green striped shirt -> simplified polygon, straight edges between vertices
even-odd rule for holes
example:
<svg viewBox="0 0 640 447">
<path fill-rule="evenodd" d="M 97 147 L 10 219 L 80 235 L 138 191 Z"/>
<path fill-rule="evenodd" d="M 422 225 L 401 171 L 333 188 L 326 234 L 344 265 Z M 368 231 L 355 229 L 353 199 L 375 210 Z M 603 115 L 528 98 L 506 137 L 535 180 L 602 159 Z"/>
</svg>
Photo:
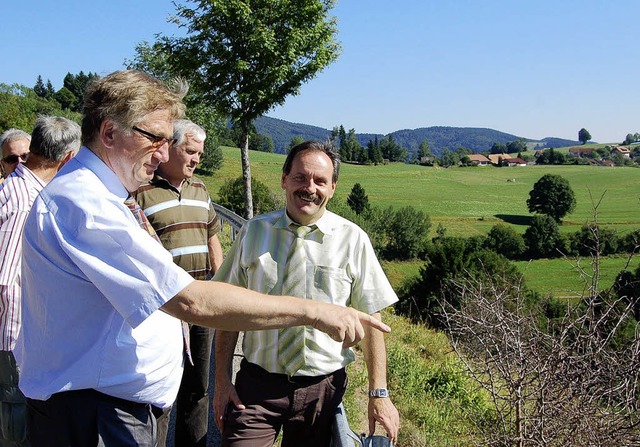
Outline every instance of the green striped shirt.
<svg viewBox="0 0 640 447">
<path fill-rule="evenodd" d="M 308 235 L 304 242 L 307 258 L 306 268 L 307 272 L 306 298 L 355 308 L 369 314 L 375 313 L 397 301 L 397 297 L 378 262 L 367 234 L 355 224 L 326 210 L 323 215 L 315 224 L 317 228 Z M 283 209 L 267 214 L 258 216 L 247 222 L 239 233 L 230 251 L 214 279 L 249 288 L 266 294 L 281 295 L 285 265 L 289 249 L 295 238 L 295 232 L 288 227 L 292 222 Z M 307 363 L 296 375 L 314 376 L 331 373 L 345 366 L 355 359 L 352 349 L 343 349 L 341 344 L 320 331 L 307 326 L 306 333 L 308 350 Z M 245 331 L 243 343 L 244 354 L 247 360 L 273 373 L 285 373 L 277 361 L 278 330 Z"/>
</svg>

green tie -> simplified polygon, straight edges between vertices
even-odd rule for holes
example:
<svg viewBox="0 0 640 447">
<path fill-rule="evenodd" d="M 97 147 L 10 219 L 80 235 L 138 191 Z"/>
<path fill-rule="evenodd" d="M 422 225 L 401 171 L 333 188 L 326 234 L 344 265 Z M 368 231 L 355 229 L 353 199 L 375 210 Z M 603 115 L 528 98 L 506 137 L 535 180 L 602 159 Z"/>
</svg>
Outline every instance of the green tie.
<svg viewBox="0 0 640 447">
<path fill-rule="evenodd" d="M 307 276 L 306 271 L 307 258 L 304 243 L 304 237 L 314 229 L 306 226 L 297 226 L 292 225 L 296 233 L 296 237 L 290 249 L 287 259 L 283 281 L 282 294 L 294 296 L 304 299 L 306 298 L 306 280 Z M 301 368 L 305 365 L 305 326 L 297 326 L 279 330 L 278 351 L 278 359 L 279 363 L 285 370 L 288 376 L 292 376 Z"/>
</svg>

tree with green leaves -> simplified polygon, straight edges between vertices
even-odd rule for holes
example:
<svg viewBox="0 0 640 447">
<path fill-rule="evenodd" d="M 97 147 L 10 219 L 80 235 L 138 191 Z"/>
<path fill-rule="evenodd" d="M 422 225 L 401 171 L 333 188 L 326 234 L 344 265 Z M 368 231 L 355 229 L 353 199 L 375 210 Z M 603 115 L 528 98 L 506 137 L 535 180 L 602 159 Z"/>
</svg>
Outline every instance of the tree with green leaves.
<svg viewBox="0 0 640 447">
<path fill-rule="evenodd" d="M 585 128 L 581 128 L 578 134 L 578 139 L 582 144 L 586 144 L 592 138 L 589 132 Z"/>
<path fill-rule="evenodd" d="M 46 85 L 46 93 L 45 98 L 47 99 L 52 99 L 56 92 L 51 81 L 48 78 Z"/>
<path fill-rule="evenodd" d="M 76 104 L 78 100 L 74 94 L 66 87 L 63 87 L 55 93 L 53 97 L 61 106 L 64 110 L 76 110 Z"/>
<path fill-rule="evenodd" d="M 527 151 L 527 147 L 526 140 L 522 138 L 517 138 L 517 139 L 513 141 L 506 144 L 506 148 L 508 153 L 517 153 Z"/>
<path fill-rule="evenodd" d="M 283 104 L 287 96 L 298 94 L 300 86 L 338 58 L 340 47 L 336 40 L 337 20 L 329 14 L 336 0 L 308 0 L 293 2 L 286 0 L 230 0 L 220 1 L 192 0 L 186 5 L 177 5 L 177 12 L 172 21 L 187 32 L 185 37 L 159 36 L 159 42 L 172 70 L 186 78 L 204 102 L 214 107 L 222 116 L 227 115 L 243 130 L 241 156 L 245 194 L 245 211 L 248 218 L 253 216 L 248 136 L 252 122 L 275 106 Z"/>
<path fill-rule="evenodd" d="M 552 217 L 556 222 L 560 222 L 563 217 L 574 210 L 576 203 L 575 195 L 567 179 L 561 176 L 552 174 L 546 174 L 537 181 L 530 192 L 527 202 L 528 210 L 533 213 L 538 213 L 547 215 Z"/>
<path fill-rule="evenodd" d="M 559 250 L 563 248 L 562 246 L 557 222 L 551 216 L 545 215 L 537 215 L 533 217 L 532 222 L 525 232 L 523 237 L 528 250 L 528 255 L 532 258 L 551 258 L 560 256 Z"/>
<path fill-rule="evenodd" d="M 38 115 L 55 115 L 65 117 L 77 122 L 81 122 L 81 117 L 78 113 L 67 110 L 62 110 L 59 102 L 51 98 L 49 99 L 38 96 L 33 89 L 17 84 L 9 85 L 0 83 L 0 129 L 6 129 L 14 127 L 20 129 L 30 132 L 33 127 Z"/>
<path fill-rule="evenodd" d="M 431 224 L 429 215 L 410 206 L 406 206 L 395 212 L 393 217 L 388 223 L 388 227 L 387 234 L 389 242 L 386 251 L 386 255 L 387 259 L 411 259 L 417 257 L 424 251 L 428 241 L 428 234 Z"/>
<path fill-rule="evenodd" d="M 292 148 L 293 148 L 299 144 L 303 143 L 306 140 L 301 136 L 293 136 L 287 148 L 286 149 L 286 153 L 288 154 Z"/>
<path fill-rule="evenodd" d="M 87 84 L 98 77 L 98 75 L 90 72 L 86 74 L 81 70 L 76 76 L 68 72 L 63 81 L 63 87 L 66 88 L 75 96 L 76 100 L 72 110 L 81 112 L 84 101 L 84 94 Z"/>
<path fill-rule="evenodd" d="M 364 189 L 360 183 L 355 183 L 351 190 L 351 191 L 347 198 L 347 203 L 352 210 L 358 215 L 362 214 L 364 212 L 369 209 L 369 204 L 368 197 Z"/>
<path fill-rule="evenodd" d="M 504 143 L 495 142 L 492 146 L 490 152 L 492 154 L 503 154 L 507 153 L 507 147 Z"/>
<path fill-rule="evenodd" d="M 426 140 L 422 140 L 418 148 L 416 156 L 417 156 L 418 163 L 426 162 L 427 157 L 431 157 L 432 156 L 430 148 L 428 143 Z"/>
<path fill-rule="evenodd" d="M 491 228 L 482 246 L 512 260 L 519 259 L 525 251 L 526 247 L 522 236 L 515 231 L 512 227 L 503 223 L 498 223 Z"/>
<path fill-rule="evenodd" d="M 231 210 L 245 218 L 248 218 L 244 206 L 244 196 L 243 177 L 237 177 L 239 178 L 227 180 L 220 188 L 218 193 L 219 197 L 218 203 L 226 208 Z M 253 206 L 252 215 L 258 215 L 285 207 L 283 199 L 272 192 L 265 183 L 253 178 L 252 181 Z"/>
</svg>

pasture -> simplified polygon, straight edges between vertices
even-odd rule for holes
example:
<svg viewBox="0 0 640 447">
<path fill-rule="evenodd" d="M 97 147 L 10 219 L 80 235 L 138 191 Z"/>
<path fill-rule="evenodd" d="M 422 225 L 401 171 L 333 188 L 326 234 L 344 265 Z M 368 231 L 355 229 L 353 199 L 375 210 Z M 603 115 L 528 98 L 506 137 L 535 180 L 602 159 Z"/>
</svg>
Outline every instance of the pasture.
<svg viewBox="0 0 640 447">
<path fill-rule="evenodd" d="M 575 211 L 564 219 L 561 232 L 574 232 L 587 222 L 593 221 L 593 204 L 602 199 L 598 212 L 598 223 L 615 229 L 620 233 L 640 228 L 640 194 L 636 188 L 640 179 L 640 169 L 627 167 L 564 166 L 486 167 L 450 168 L 446 169 L 393 163 L 388 165 L 370 166 L 343 164 L 335 197 L 345 201 L 354 183 L 360 183 L 366 191 L 371 205 L 375 207 L 392 206 L 396 209 L 406 206 L 412 206 L 427 213 L 431 217 L 433 233 L 439 224 L 443 225 L 451 236 L 469 236 L 485 234 L 498 222 L 509 223 L 521 234 L 527 229 L 531 215 L 527 210 L 526 201 L 535 182 L 546 173 L 561 175 L 569 181 L 576 195 L 577 203 Z M 252 176 L 268 185 L 274 193 L 280 193 L 280 178 L 284 155 L 250 151 Z M 241 176 L 240 153 L 238 148 L 223 148 L 224 166 L 212 176 L 204 177 L 213 199 L 217 198 L 219 188 L 225 181 Z"/>
</svg>

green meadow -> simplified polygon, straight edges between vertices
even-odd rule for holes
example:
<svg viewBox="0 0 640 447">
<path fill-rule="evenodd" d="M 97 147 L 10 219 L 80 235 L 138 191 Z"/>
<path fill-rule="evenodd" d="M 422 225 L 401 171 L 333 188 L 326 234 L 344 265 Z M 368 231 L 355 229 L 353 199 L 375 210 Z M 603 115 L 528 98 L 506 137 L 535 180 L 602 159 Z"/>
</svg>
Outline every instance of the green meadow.
<svg viewBox="0 0 640 447">
<path fill-rule="evenodd" d="M 602 199 L 598 209 L 598 220 L 600 224 L 622 232 L 640 228 L 640 193 L 637 188 L 640 180 L 640 169 L 628 167 L 562 166 L 491 167 L 439 168 L 394 163 L 389 165 L 369 166 L 343 164 L 335 197 L 344 201 L 355 183 L 360 183 L 366 191 L 371 205 L 375 207 L 395 207 L 412 206 L 429 214 L 433 225 L 432 233 L 440 223 L 446 228 L 448 235 L 468 236 L 486 234 L 494 224 L 501 222 L 508 223 L 521 233 L 526 230 L 531 214 L 527 211 L 526 201 L 535 182 L 546 173 L 561 175 L 569 181 L 576 195 L 577 203 L 575 211 L 564 219 L 561 232 L 574 232 L 587 222 L 593 221 L 593 205 Z M 252 175 L 269 186 L 275 192 L 280 191 L 280 178 L 284 155 L 250 151 Z M 235 148 L 224 148 L 224 167 L 207 180 L 214 201 L 223 182 L 241 175 L 240 152 Z"/>
<path fill-rule="evenodd" d="M 438 224 L 443 224 L 449 236 L 463 236 L 484 235 L 497 223 L 503 222 L 513 226 L 520 234 L 525 231 L 532 215 L 527 211 L 526 201 L 535 182 L 547 172 L 567 178 L 576 194 L 577 204 L 575 211 L 564 219 L 560 230 L 567 233 L 578 231 L 583 224 L 593 221 L 595 203 L 599 202 L 597 219 L 600 225 L 616 229 L 620 235 L 640 227 L 640 193 L 637 186 L 640 181 L 640 169 L 627 167 L 564 166 L 488 167 L 452 168 L 446 169 L 393 163 L 388 165 L 370 166 L 343 164 L 335 197 L 344 201 L 354 184 L 359 182 L 366 191 L 371 205 L 377 207 L 395 207 L 412 206 L 427 213 L 431 217 L 433 235 Z M 583 290 L 584 282 L 570 261 L 559 259 L 517 263 L 529 287 L 542 293 L 552 293 L 558 296 L 574 296 Z M 273 192 L 281 192 L 280 179 L 284 155 L 250 151 L 252 175 L 269 186 Z M 241 176 L 240 151 L 236 148 L 223 148 L 223 167 L 212 176 L 203 177 L 209 188 L 213 199 L 217 199 L 219 187 L 226 181 Z M 385 263 L 385 268 L 394 286 L 399 286 L 405 278 L 417 274 L 421 262 Z M 600 288 L 609 287 L 626 262 L 623 257 L 602 259 Z M 639 264 L 637 257 L 632 264 L 633 268 Z M 588 260 L 583 260 L 581 264 L 588 268 Z"/>
</svg>

